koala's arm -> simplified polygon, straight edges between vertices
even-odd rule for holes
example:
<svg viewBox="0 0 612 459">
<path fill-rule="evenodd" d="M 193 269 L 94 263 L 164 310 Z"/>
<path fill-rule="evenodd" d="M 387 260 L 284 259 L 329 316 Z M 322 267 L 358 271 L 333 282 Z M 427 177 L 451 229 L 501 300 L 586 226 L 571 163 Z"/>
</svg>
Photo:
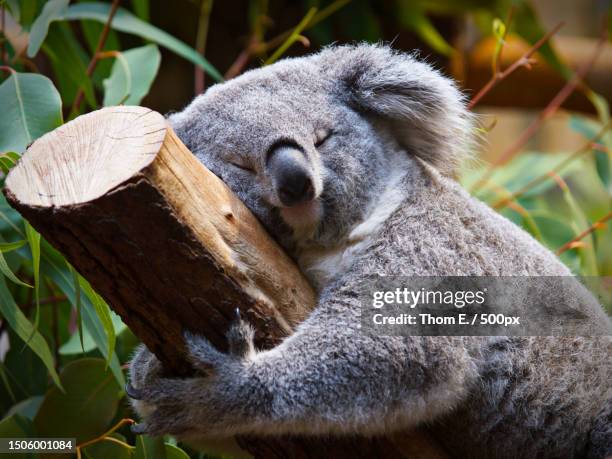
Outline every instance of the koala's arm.
<svg viewBox="0 0 612 459">
<path fill-rule="evenodd" d="M 432 418 L 453 408 L 465 394 L 468 386 L 476 377 L 476 367 L 461 338 L 445 337 L 382 337 L 363 334 L 359 328 L 359 304 L 356 299 L 335 293 L 334 300 L 322 303 L 293 335 L 272 350 L 255 353 L 248 342 L 250 332 L 234 333 L 234 340 L 244 338 L 248 343 L 244 346 L 236 345 L 237 354 L 221 354 L 201 337 L 187 336 L 193 362 L 210 375 L 184 379 L 162 378 L 151 354 L 144 349 L 134 360 L 131 369 L 132 395 L 139 399 L 133 405 L 145 419 L 138 429 L 153 434 L 169 433 L 187 438 L 230 435 L 247 433 L 266 434 L 301 433 L 381 433 L 403 428 Z"/>
</svg>

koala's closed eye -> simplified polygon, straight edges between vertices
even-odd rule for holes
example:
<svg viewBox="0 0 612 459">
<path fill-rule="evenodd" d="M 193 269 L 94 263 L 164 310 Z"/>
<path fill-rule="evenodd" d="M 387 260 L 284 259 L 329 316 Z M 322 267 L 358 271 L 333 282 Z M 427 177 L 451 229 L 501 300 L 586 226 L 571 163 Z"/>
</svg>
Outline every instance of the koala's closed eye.
<svg viewBox="0 0 612 459">
<path fill-rule="evenodd" d="M 227 161 L 234 167 L 243 171 L 251 174 L 255 174 L 255 169 L 248 165 L 234 161 Z"/>
<path fill-rule="evenodd" d="M 318 148 L 324 144 L 333 134 L 333 131 L 330 129 L 319 129 L 315 131 L 315 142 L 314 144 L 316 148 Z"/>
</svg>

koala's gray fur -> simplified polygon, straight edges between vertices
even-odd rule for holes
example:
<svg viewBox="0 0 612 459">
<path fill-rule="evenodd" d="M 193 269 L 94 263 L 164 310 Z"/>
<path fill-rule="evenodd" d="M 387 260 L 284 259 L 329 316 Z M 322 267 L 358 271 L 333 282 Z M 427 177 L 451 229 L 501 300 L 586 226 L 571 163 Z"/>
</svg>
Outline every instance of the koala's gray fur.
<svg viewBox="0 0 612 459">
<path fill-rule="evenodd" d="M 425 63 L 380 45 L 330 47 L 315 55 L 282 61 L 213 87 L 170 120 L 178 134 L 199 159 L 230 186 L 297 261 L 319 290 L 319 306 L 295 333 L 274 349 L 256 353 L 250 344 L 234 344 L 234 353 L 222 354 L 201 337 L 187 336 L 194 364 L 203 371 L 202 376 L 177 380 L 161 375 L 158 361 L 143 347 L 131 364 L 132 395 L 142 399 L 133 403 L 145 420 L 140 429 L 154 434 L 171 433 L 184 438 L 227 436 L 236 434 L 333 433 L 383 434 L 428 422 L 449 450 L 460 457 L 603 457 L 612 453 L 611 417 L 612 344 L 609 335 L 597 338 L 453 337 L 378 337 L 360 331 L 360 304 L 354 293 L 367 275 L 411 275 L 570 276 L 564 264 L 522 230 L 469 195 L 451 178 L 457 163 L 471 147 L 472 123 L 462 96 L 451 81 Z M 316 200 L 293 209 L 282 207 L 266 162 L 270 149 L 281 144 L 301 149 L 311 169 Z M 584 305 L 594 334 L 610 335 L 611 323 L 599 306 Z M 233 341 L 251 340 L 252 331 L 232 331 Z M 563 300 L 550 291 L 550 303 L 562 310 Z"/>
</svg>

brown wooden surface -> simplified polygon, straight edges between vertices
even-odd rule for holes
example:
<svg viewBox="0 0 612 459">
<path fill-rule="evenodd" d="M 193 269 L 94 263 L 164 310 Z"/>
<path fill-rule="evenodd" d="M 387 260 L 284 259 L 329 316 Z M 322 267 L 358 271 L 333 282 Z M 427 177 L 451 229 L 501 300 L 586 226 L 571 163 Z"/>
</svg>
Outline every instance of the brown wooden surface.
<svg viewBox="0 0 612 459">
<path fill-rule="evenodd" d="M 263 349 L 274 346 L 315 307 L 315 294 L 295 265 L 222 181 L 204 167 L 186 148 L 159 114 L 141 107 L 112 107 L 80 117 L 35 142 L 9 175 L 4 192 L 9 202 L 53 245 L 57 248 L 106 300 L 132 330 L 164 363 L 170 371 L 184 375 L 192 371 L 184 356 L 182 331 L 186 329 L 203 334 L 222 350 L 226 348 L 225 333 L 232 321 L 236 306 L 255 328 L 257 345 Z M 331 438 L 239 438 L 239 444 L 257 457 L 365 457 L 407 457 L 440 458 L 440 451 L 435 444 L 419 440 L 420 434 L 412 433 L 414 445 L 421 445 L 418 455 L 401 453 L 401 442 L 357 437 Z"/>
</svg>

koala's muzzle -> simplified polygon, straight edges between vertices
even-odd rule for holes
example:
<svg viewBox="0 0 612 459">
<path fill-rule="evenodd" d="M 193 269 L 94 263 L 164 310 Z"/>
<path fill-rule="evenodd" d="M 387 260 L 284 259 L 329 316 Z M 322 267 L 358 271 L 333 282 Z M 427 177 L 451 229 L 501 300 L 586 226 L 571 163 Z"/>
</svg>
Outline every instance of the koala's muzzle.
<svg viewBox="0 0 612 459">
<path fill-rule="evenodd" d="M 310 166 L 303 152 L 297 148 L 291 146 L 283 145 L 272 150 L 268 158 L 267 169 L 272 181 L 273 186 L 280 201 L 284 206 L 292 206 L 312 200 L 314 197 L 314 191 L 312 171 Z"/>
</svg>

